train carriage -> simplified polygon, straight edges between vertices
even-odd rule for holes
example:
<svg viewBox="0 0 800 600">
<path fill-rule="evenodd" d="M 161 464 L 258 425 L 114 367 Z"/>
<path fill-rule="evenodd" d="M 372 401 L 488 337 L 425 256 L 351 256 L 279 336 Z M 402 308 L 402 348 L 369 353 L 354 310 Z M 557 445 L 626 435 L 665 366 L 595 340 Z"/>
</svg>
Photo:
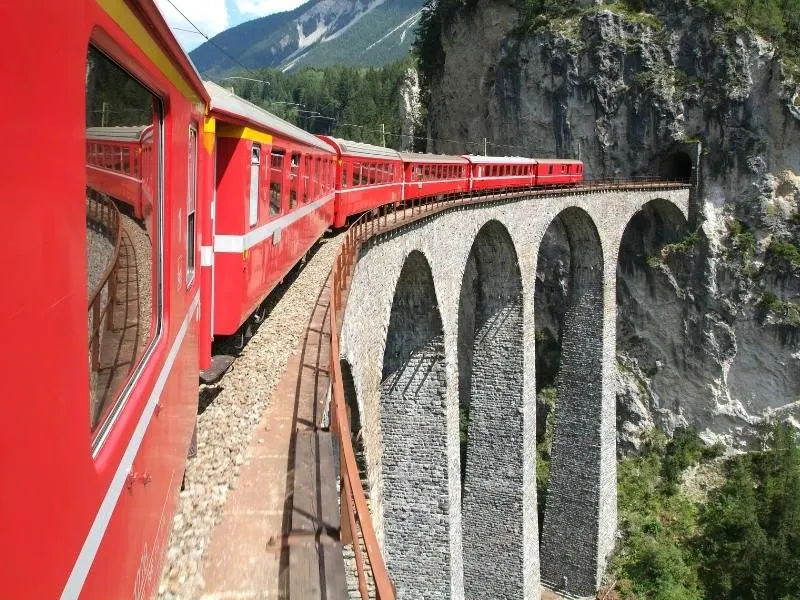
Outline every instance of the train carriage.
<svg viewBox="0 0 800 600">
<path fill-rule="evenodd" d="M 86 155 L 87 183 L 89 187 L 128 205 L 136 219 L 142 219 L 149 216 L 152 209 L 151 198 L 145 197 L 142 192 L 143 179 L 142 166 L 151 164 L 151 160 L 145 151 L 152 148 L 152 143 L 148 144 L 147 140 L 152 140 L 152 125 L 139 126 L 88 127 L 86 131 Z"/>
<path fill-rule="evenodd" d="M 332 148 L 322 140 L 242 99 L 217 84 L 206 82 L 211 99 L 210 112 L 216 137 L 216 188 L 212 224 L 208 229 L 212 237 L 204 239 L 204 266 L 211 270 L 213 306 L 203 312 L 202 330 L 213 335 L 235 335 L 274 288 L 332 224 L 334 215 L 335 155 Z"/>
<path fill-rule="evenodd" d="M 403 199 L 403 164 L 398 152 L 388 148 L 325 136 L 319 136 L 337 152 L 336 198 L 336 213 L 334 221 L 334 227 L 344 227 L 348 217 L 362 213 L 384 204 L 395 203 Z"/>
<path fill-rule="evenodd" d="M 463 157 L 455 156 L 402 152 L 400 156 L 404 164 L 404 200 L 412 200 L 424 197 L 455 193 L 461 193 L 469 191 L 469 162 Z"/>
<path fill-rule="evenodd" d="M 562 185 L 568 185 L 580 183 L 584 177 L 584 166 L 582 162 L 578 160 L 566 159 L 536 159 L 536 176 L 535 185 L 539 186 Z"/>
<path fill-rule="evenodd" d="M 0 528 L 5 551 L 0 569 L 4 598 L 140 598 L 154 596 L 197 410 L 197 335 L 198 281 L 195 275 L 194 221 L 207 203 L 194 178 L 206 159 L 196 141 L 208 97 L 202 83 L 152 1 L 77 0 L 69 2 L 2 3 L 0 14 L 9 26 L 0 40 L 3 74 L 24 96 L 4 94 L 4 131 L 16 141 L 5 153 L 0 196 L 13 204 L 12 216 L 0 225 L 7 293 L 0 296 L 0 320 L 5 338 L 15 347 L 4 354 L 3 365 L 13 375 L 5 385 L 4 418 L 0 427 L 0 466 L 6 483 L 0 496 Z M 94 146 L 98 126 L 151 130 L 152 150 L 135 179 L 151 168 L 152 210 L 129 211 L 123 191 L 116 200 L 90 172 L 100 159 Z M 109 156 L 103 170 L 131 168 L 135 141 L 129 139 L 129 158 Z M 59 52 L 58 68 L 53 69 L 53 54 L 31 39 L 32 30 Z M 57 160 L 38 162 L 43 143 L 58 149 Z"/>
<path fill-rule="evenodd" d="M 534 159 L 518 157 L 494 157 L 467 155 L 463 156 L 470 162 L 470 180 L 471 190 L 475 191 L 497 189 L 510 189 L 522 187 L 529 187 L 533 185 L 537 161 Z"/>
</svg>

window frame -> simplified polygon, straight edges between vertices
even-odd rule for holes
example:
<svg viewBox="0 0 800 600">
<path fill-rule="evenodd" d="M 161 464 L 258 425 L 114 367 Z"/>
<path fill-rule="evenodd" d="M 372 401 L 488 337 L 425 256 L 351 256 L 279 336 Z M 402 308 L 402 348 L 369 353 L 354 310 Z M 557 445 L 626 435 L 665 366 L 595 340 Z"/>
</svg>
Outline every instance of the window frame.
<svg viewBox="0 0 800 600">
<path fill-rule="evenodd" d="M 165 235 L 164 231 L 165 209 L 165 124 L 167 112 L 168 98 L 157 90 L 147 72 L 136 60 L 122 50 L 111 48 L 102 40 L 93 36 L 86 42 L 86 56 L 93 49 L 115 65 L 150 94 L 153 101 L 153 125 L 152 134 L 157 142 L 151 146 L 151 151 L 157 151 L 151 176 L 153 180 L 152 245 L 152 281 L 154 289 L 152 311 L 151 338 L 115 398 L 101 411 L 95 426 L 89 425 L 91 460 L 98 460 L 129 401 L 133 391 L 140 381 L 144 372 L 149 367 L 157 348 L 164 346 L 165 300 Z M 87 388 L 90 397 L 86 400 L 91 401 L 91 388 Z M 137 153 L 140 161 L 144 152 Z M 145 175 L 140 165 L 142 180 Z M 84 109 L 86 109 L 84 93 Z"/>
<path fill-rule="evenodd" d="M 281 147 L 273 146 L 270 149 L 269 175 L 268 219 L 279 218 L 284 212 L 284 182 L 286 170 L 286 159 L 287 149 Z M 279 167 L 275 167 L 275 159 L 280 156 L 281 158 Z M 274 192 L 277 185 L 277 205 L 274 201 L 276 198 Z M 273 177 L 275 173 L 279 174 L 277 178 Z"/>
<path fill-rule="evenodd" d="M 262 163 L 263 149 L 261 143 L 253 142 L 250 152 L 250 165 L 249 163 L 250 180 L 248 212 L 248 226 L 252 229 L 258 225 L 259 215 L 261 168 Z"/>
<path fill-rule="evenodd" d="M 186 218 L 186 290 L 190 289 L 195 281 L 197 246 L 196 242 L 197 228 L 196 216 L 198 181 L 198 135 L 199 127 L 193 122 L 189 127 L 188 150 L 188 172 Z"/>
</svg>

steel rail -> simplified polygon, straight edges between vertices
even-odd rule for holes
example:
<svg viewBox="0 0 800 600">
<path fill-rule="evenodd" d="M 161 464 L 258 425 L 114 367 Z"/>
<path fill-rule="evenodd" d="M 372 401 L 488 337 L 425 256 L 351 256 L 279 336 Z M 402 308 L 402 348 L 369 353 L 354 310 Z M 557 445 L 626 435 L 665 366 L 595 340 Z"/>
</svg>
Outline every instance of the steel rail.
<svg viewBox="0 0 800 600">
<path fill-rule="evenodd" d="M 336 256 L 331 274 L 330 312 L 331 338 L 331 429 L 339 438 L 341 474 L 340 490 L 343 531 L 342 543 L 353 543 L 360 593 L 363 600 L 369 600 L 366 575 L 359 539 L 363 539 L 378 600 L 395 600 L 396 594 L 374 528 L 356 461 L 346 403 L 341 369 L 339 337 L 351 280 L 359 252 L 364 242 L 375 236 L 452 208 L 472 205 L 506 201 L 514 198 L 596 194 L 605 190 L 612 191 L 668 190 L 690 188 L 689 183 L 671 182 L 650 178 L 644 179 L 606 179 L 586 182 L 571 187 L 555 186 L 507 189 L 488 194 L 483 191 L 432 196 L 383 205 L 361 215 L 349 228 Z"/>
</svg>

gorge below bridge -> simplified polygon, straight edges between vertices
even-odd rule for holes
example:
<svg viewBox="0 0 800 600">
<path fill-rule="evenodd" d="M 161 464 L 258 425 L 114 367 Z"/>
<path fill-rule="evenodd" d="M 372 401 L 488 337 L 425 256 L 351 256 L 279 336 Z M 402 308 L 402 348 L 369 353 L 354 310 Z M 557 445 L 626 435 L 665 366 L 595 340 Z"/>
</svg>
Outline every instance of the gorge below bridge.
<svg viewBox="0 0 800 600">
<path fill-rule="evenodd" d="M 581 597 L 595 594 L 616 538 L 616 332 L 618 259 L 623 236 L 636 235 L 636 220 L 647 219 L 666 245 L 688 229 L 690 186 L 630 186 L 536 192 L 452 207 L 375 236 L 362 246 L 351 282 L 341 333 L 341 360 L 346 399 L 367 472 L 366 483 L 376 532 L 399 598 L 538 598 L 543 584 Z M 548 490 L 540 533 L 536 483 L 536 349 L 534 309 L 537 269 L 542 241 L 557 227 L 568 240 L 566 304 L 561 329 L 561 358 Z M 468 414 L 466 450 L 462 465 L 461 414 Z"/>
</svg>

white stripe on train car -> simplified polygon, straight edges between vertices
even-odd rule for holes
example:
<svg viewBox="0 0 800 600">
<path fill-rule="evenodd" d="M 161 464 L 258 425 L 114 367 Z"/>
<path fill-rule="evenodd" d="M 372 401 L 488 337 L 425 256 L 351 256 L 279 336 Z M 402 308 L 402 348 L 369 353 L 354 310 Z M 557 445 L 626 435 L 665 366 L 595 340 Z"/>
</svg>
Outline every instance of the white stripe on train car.
<svg viewBox="0 0 800 600">
<path fill-rule="evenodd" d="M 388 187 L 404 185 L 402 181 L 380 184 L 370 185 L 370 184 L 344 188 L 336 191 L 342 194 L 360 191 L 371 191 L 377 189 Z"/>
<path fill-rule="evenodd" d="M 213 266 L 214 262 L 214 251 L 213 246 L 201 246 L 200 250 L 201 252 L 201 267 L 209 267 Z"/>
<path fill-rule="evenodd" d="M 300 219 L 322 207 L 334 198 L 334 192 L 318 200 L 275 220 L 265 224 L 244 235 L 216 235 L 214 242 L 214 251 L 220 253 L 241 253 L 265 240 L 277 232 L 287 227 Z"/>
<path fill-rule="evenodd" d="M 94 560 L 130 471 L 169 375 L 190 326 L 194 321 L 195 312 L 199 307 L 199 293 L 196 293 L 182 324 L 166 358 L 164 366 L 158 376 L 153 390 L 141 415 L 108 490 L 100 506 L 60 597 L 63 600 L 78 598 Z"/>
</svg>

